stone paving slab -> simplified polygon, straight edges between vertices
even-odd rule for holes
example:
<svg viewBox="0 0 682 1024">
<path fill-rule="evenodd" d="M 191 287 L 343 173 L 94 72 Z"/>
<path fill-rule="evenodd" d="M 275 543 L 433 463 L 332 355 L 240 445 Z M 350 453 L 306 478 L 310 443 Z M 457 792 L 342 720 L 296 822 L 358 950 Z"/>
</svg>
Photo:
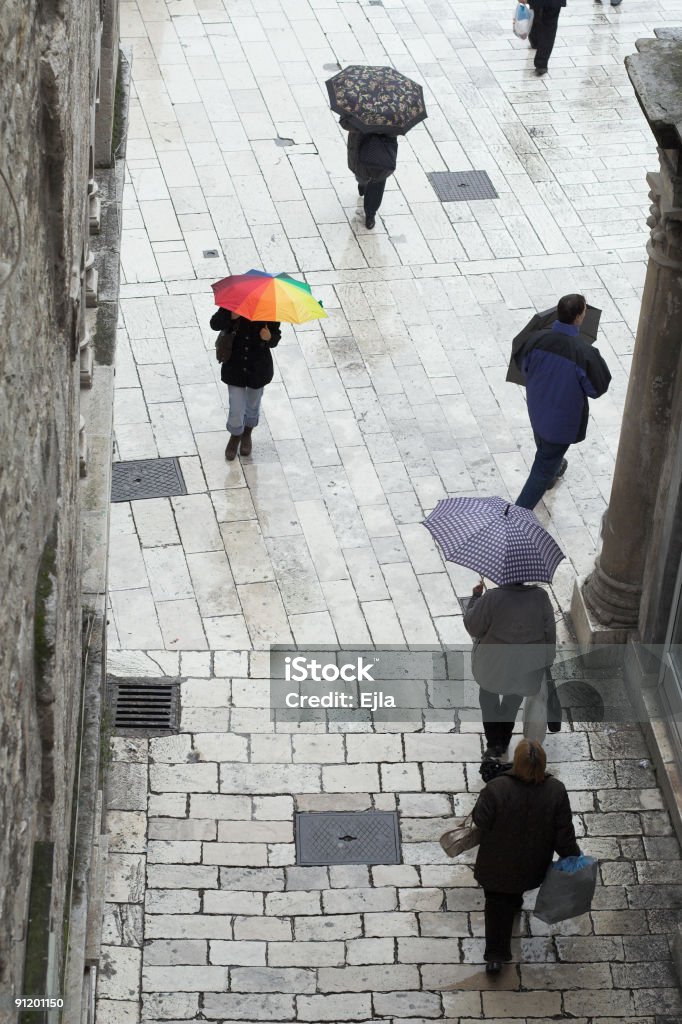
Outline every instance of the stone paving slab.
<svg viewBox="0 0 682 1024">
<path fill-rule="evenodd" d="M 444 1024 L 545 1024 L 563 1018 L 582 1024 L 674 1024 L 682 1015 L 669 947 L 682 899 L 680 855 L 639 727 L 577 724 L 546 740 L 551 768 L 568 787 L 583 848 L 600 859 L 600 879 L 591 914 L 552 928 L 533 918 L 530 892 L 514 940 L 514 962 L 496 982 L 484 974 L 482 895 L 472 879 L 473 852 L 449 863 L 436 840 L 453 816 L 469 812 L 480 788 L 481 723 L 456 719 L 441 679 L 430 682 L 427 695 L 440 715 L 408 723 L 272 723 L 268 703 L 269 646 L 273 643 L 382 644 L 467 643 L 457 595 L 468 595 L 475 576 L 445 561 L 420 523 L 441 497 L 477 493 L 516 497 L 534 452 L 522 390 L 505 382 L 511 338 L 531 315 L 571 290 L 603 309 L 599 346 L 614 375 L 609 394 L 593 405 L 587 441 L 571 451 L 569 472 L 536 511 L 567 554 L 550 589 L 561 640 L 575 574 L 591 569 L 609 491 L 645 270 L 647 171 L 656 167 L 655 145 L 625 75 L 623 59 L 654 26 L 682 23 L 682 1 L 625 0 L 620 7 L 575 0 L 563 11 L 548 76 L 535 78 L 528 46 L 511 35 L 509 0 L 478 6 L 447 0 L 122 0 L 121 37 L 134 53 L 123 228 L 121 314 L 117 339 L 116 460 L 178 456 L 188 495 L 116 504 L 111 508 L 109 671 L 118 676 L 181 678 L 181 733 L 144 741 L 114 737 L 108 780 L 109 853 L 97 1024 L 171 1024 L 176 1021 Z M 224 463 L 226 395 L 213 354 L 211 280 L 252 266 L 304 276 L 329 314 L 326 320 L 284 329 L 251 458 Z M 405 137 L 373 232 L 367 232 L 346 162 L 345 139 L 328 107 L 324 78 L 347 62 L 391 64 L 422 81 L 430 117 Z M 295 864 L 294 811 L 398 810 L 404 855 L 401 865 L 300 867 Z M 441 205 L 426 177 L 431 171 L 487 170 L 500 199 Z"/>
</svg>

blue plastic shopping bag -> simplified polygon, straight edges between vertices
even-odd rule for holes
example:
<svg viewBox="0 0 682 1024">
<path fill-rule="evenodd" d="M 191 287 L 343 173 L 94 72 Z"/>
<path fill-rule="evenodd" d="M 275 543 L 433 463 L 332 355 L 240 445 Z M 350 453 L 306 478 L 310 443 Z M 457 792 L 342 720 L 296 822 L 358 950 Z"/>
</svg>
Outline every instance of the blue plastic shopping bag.
<svg viewBox="0 0 682 1024">
<path fill-rule="evenodd" d="M 534 911 L 534 915 L 546 923 L 552 924 L 581 915 L 590 911 L 596 885 L 598 865 L 596 859 L 583 855 L 564 858 L 550 865 L 537 897 Z"/>
<path fill-rule="evenodd" d="M 513 23 L 513 30 L 515 35 L 524 40 L 528 38 L 532 26 L 534 14 L 533 10 L 526 4 L 519 2 L 516 7 Z"/>
</svg>

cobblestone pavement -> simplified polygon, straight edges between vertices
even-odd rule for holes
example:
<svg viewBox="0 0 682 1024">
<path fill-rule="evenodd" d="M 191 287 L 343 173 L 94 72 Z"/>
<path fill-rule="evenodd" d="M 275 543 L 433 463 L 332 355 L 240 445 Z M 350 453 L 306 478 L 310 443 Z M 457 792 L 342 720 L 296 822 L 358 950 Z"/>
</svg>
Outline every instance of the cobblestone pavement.
<svg viewBox="0 0 682 1024">
<path fill-rule="evenodd" d="M 590 568 L 609 487 L 645 268 L 647 172 L 657 166 L 654 143 L 626 77 L 622 60 L 654 26 L 682 23 L 682 1 L 624 0 L 621 7 L 569 0 L 547 77 L 536 79 L 528 47 L 511 36 L 512 0 L 384 0 L 384 4 L 330 0 L 142 0 L 121 5 L 123 40 L 135 51 L 122 257 L 124 278 L 117 363 L 116 458 L 179 457 L 188 494 L 112 505 L 109 668 L 114 676 L 181 677 L 181 734 L 148 740 L 114 737 L 106 824 L 109 853 L 97 1024 L 188 1020 L 423 1023 L 571 1019 L 583 1024 L 674 1024 L 682 1015 L 668 944 L 682 899 L 679 853 L 638 726 L 572 726 L 546 742 L 552 769 L 568 785 L 584 850 L 601 858 L 601 880 L 591 914 L 550 930 L 525 912 L 514 965 L 493 983 L 483 975 L 481 898 L 467 857 L 448 863 L 436 841 L 448 819 L 471 808 L 479 784 L 480 726 L 456 719 L 395 728 L 361 724 L 273 728 L 267 707 L 270 643 L 431 644 L 466 640 L 456 595 L 470 592 L 472 574 L 445 563 L 419 522 L 445 494 L 517 494 L 529 467 L 533 446 L 521 390 L 504 381 L 511 337 L 533 312 L 573 289 L 604 310 L 599 345 L 614 374 L 610 393 L 594 405 L 587 442 L 570 452 L 569 472 L 537 511 L 568 555 L 551 588 L 561 637 L 574 576 Z M 254 266 L 306 276 L 330 318 L 301 328 L 285 326 L 251 459 L 225 464 L 225 394 L 212 353 L 210 281 Z M 328 109 L 324 79 L 347 62 L 390 63 L 424 81 L 430 118 L 400 142 L 399 164 L 372 232 L 366 231 L 345 161 L 344 136 Z M 404 862 L 397 866 L 306 868 L 294 865 L 293 811 L 399 809 Z M 425 175 L 432 170 L 487 169 L 500 199 L 440 205 Z"/>
</svg>

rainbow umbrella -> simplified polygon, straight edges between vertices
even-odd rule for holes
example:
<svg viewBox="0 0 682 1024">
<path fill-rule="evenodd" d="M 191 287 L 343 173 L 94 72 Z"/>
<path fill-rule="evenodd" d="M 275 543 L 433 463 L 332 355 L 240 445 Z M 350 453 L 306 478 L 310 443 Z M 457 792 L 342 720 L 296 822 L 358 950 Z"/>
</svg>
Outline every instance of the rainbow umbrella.
<svg viewBox="0 0 682 1024">
<path fill-rule="evenodd" d="M 228 276 L 212 285 L 216 304 L 253 321 L 271 321 L 301 323 L 328 316 L 319 301 L 315 300 L 308 285 L 283 273 L 273 275 L 257 270 L 251 270 L 245 274 Z"/>
</svg>

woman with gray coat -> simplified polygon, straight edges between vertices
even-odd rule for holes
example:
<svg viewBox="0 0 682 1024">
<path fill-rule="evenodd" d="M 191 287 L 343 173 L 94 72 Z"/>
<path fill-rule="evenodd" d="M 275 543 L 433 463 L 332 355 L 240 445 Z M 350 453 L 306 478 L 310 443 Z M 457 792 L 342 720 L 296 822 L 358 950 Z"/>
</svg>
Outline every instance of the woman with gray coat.
<svg viewBox="0 0 682 1024">
<path fill-rule="evenodd" d="M 474 587 L 464 621 L 465 627 L 474 640 L 472 655 L 472 667 L 474 678 L 479 686 L 479 697 L 487 746 L 484 757 L 501 757 L 509 746 L 517 712 L 524 698 L 538 693 L 548 667 L 553 663 L 556 652 L 556 628 L 552 606 L 546 591 L 542 587 L 520 583 L 506 584 L 483 594 L 483 582 Z"/>
</svg>

